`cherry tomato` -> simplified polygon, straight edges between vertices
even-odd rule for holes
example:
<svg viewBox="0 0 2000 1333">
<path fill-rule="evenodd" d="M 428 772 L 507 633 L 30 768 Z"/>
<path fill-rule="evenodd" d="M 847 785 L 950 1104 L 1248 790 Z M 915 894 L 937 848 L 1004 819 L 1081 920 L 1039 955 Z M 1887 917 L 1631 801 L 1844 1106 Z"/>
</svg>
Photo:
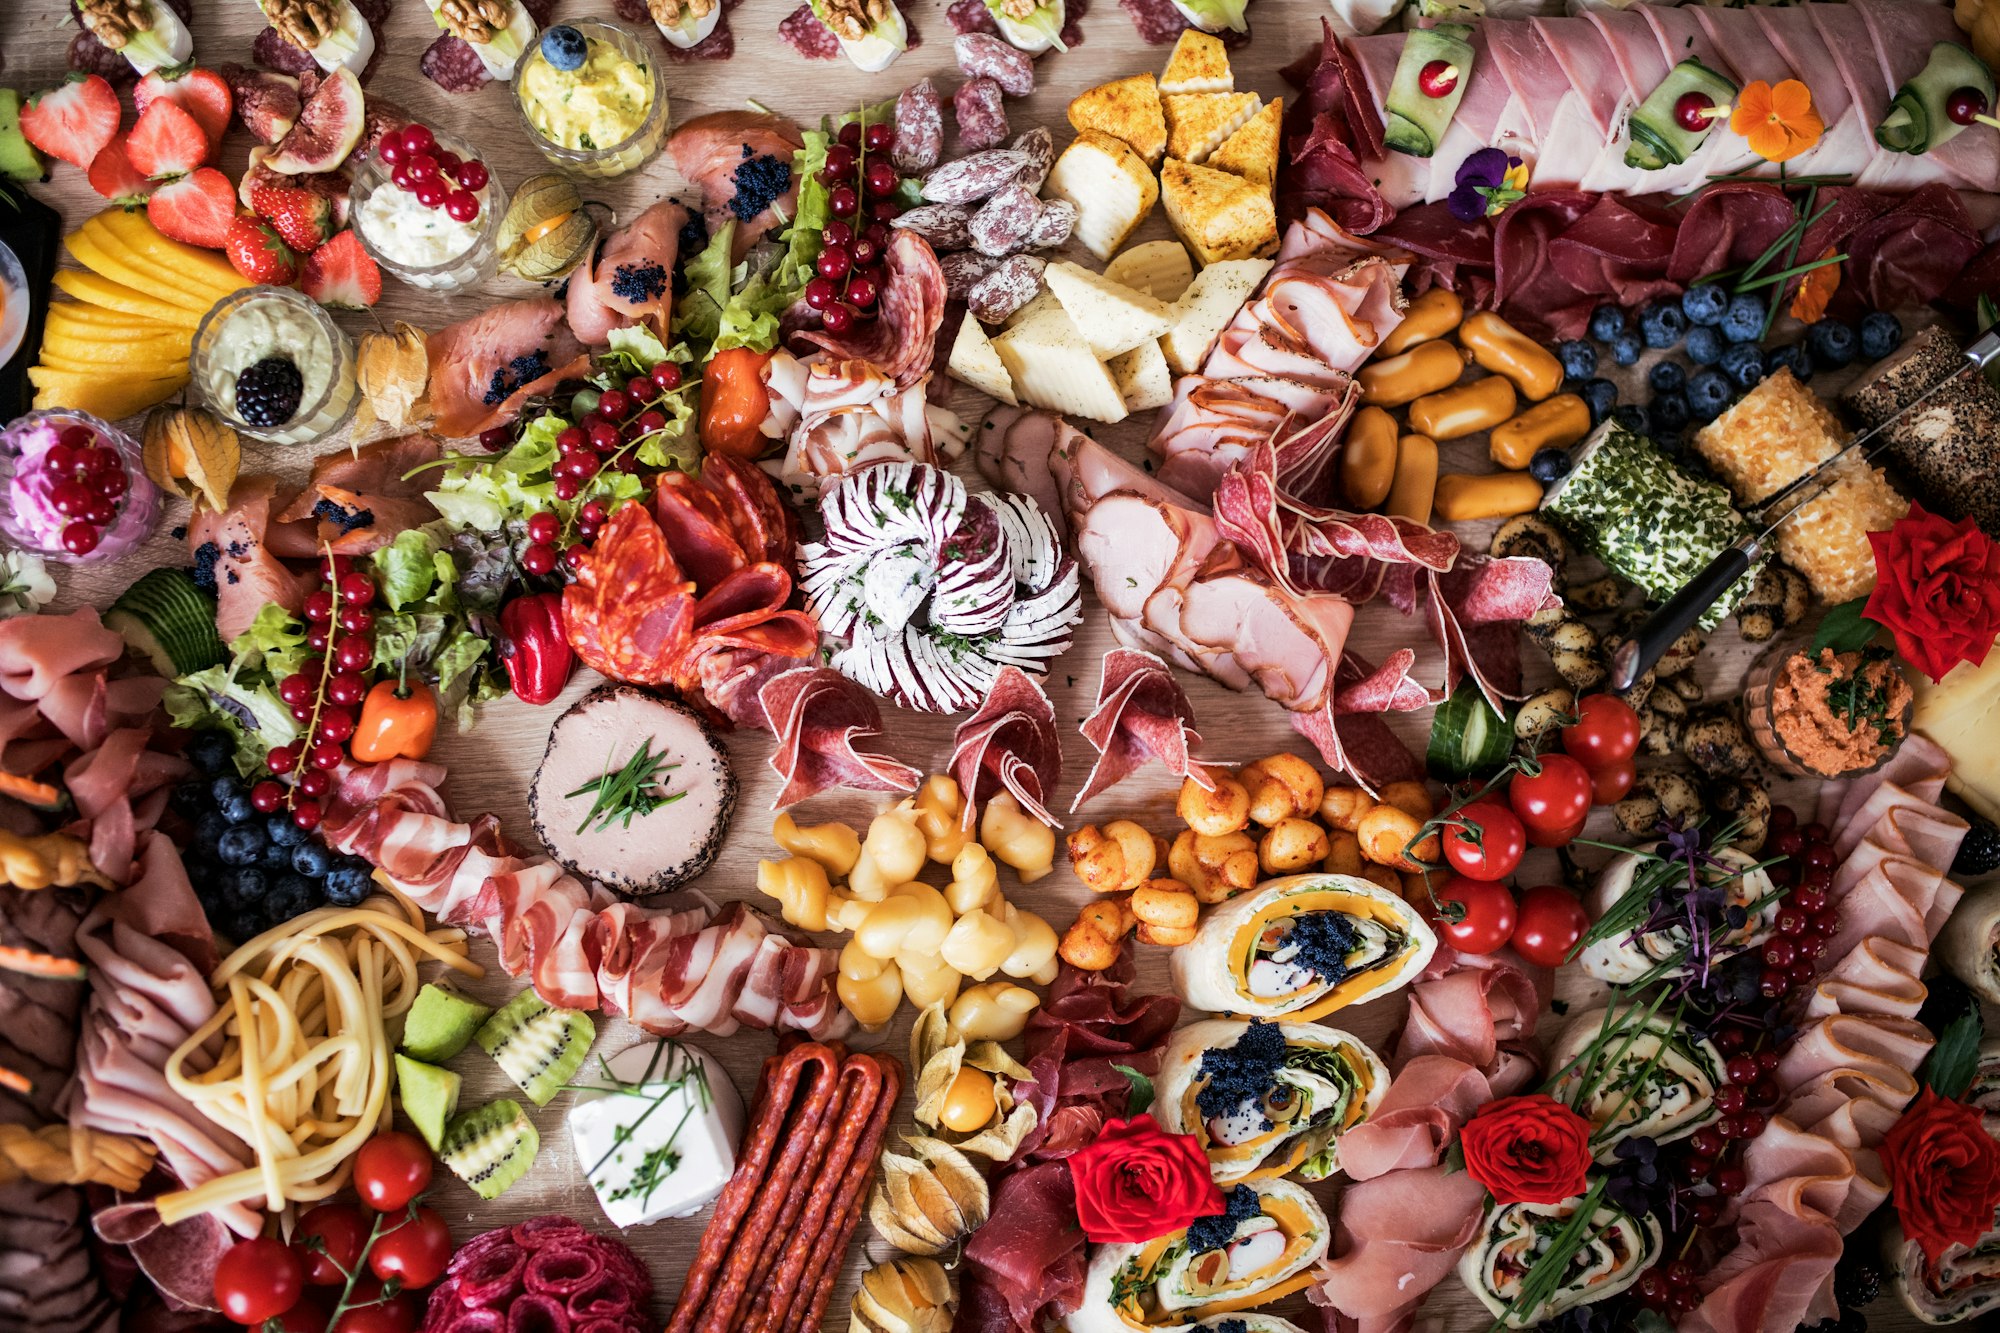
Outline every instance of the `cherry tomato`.
<svg viewBox="0 0 2000 1333">
<path fill-rule="evenodd" d="M 238 1243 L 223 1253 L 215 1271 L 213 1290 L 218 1305 L 227 1318 L 240 1325 L 254 1325 L 280 1314 L 297 1304 L 305 1286 L 305 1264 L 297 1251 L 272 1238 L 257 1238 Z"/>
<path fill-rule="evenodd" d="M 1636 781 L 1636 765 L 1629 759 L 1621 763 L 1604 766 L 1591 771 L 1594 803 L 1598 805 L 1610 805 L 1624 798 Z"/>
<path fill-rule="evenodd" d="M 1561 965 L 1589 925 L 1588 913 L 1576 895 L 1561 886 L 1539 884 L 1520 896 L 1517 923 L 1512 934 L 1513 948 L 1527 961 L 1541 966 L 1553 968 Z"/>
<path fill-rule="evenodd" d="M 400 1210 L 425 1189 L 431 1180 L 434 1163 L 428 1147 L 414 1135 L 399 1131 L 387 1131 L 365 1142 L 354 1157 L 354 1187 L 364 1203 L 381 1212 Z"/>
<path fill-rule="evenodd" d="M 370 1228 L 370 1222 L 359 1207 L 346 1203 L 327 1203 L 314 1208 L 301 1218 L 294 1244 L 302 1251 L 307 1270 L 307 1282 L 314 1286 L 341 1286 L 360 1260 Z M 305 1243 L 315 1238 L 320 1244 L 309 1247 Z"/>
<path fill-rule="evenodd" d="M 1528 841 L 1535 846 L 1559 846 L 1568 841 L 1590 812 L 1594 788 L 1587 768 L 1569 755 L 1546 754 L 1539 757 L 1540 770 L 1536 774 L 1516 773 L 1509 787 L 1509 804 L 1526 828 Z"/>
<path fill-rule="evenodd" d="M 453 1252 L 453 1244 L 448 1227 L 435 1210 L 419 1205 L 411 1217 L 406 1217 L 380 1235 L 369 1255 L 370 1268 L 381 1280 L 399 1279 L 405 1289 L 428 1287 L 441 1277 Z"/>
<path fill-rule="evenodd" d="M 413 1333 L 419 1322 L 418 1306 L 408 1294 L 399 1294 L 382 1301 L 349 1309 L 333 1325 L 331 1333 Z"/>
<path fill-rule="evenodd" d="M 275 1324 L 266 1323 L 263 1333 L 328 1333 L 332 1297 L 309 1292 L 288 1310 L 275 1317 Z"/>
<path fill-rule="evenodd" d="M 1452 816 L 1446 825 L 1443 840 L 1444 856 L 1456 872 L 1470 880 L 1501 881 L 1515 871 L 1525 851 L 1526 835 L 1521 820 L 1506 806 L 1494 799 L 1471 802 Z"/>
<path fill-rule="evenodd" d="M 1503 884 L 1452 875 L 1435 895 L 1438 906 L 1446 912 L 1454 912 L 1454 902 L 1462 907 L 1460 919 L 1452 922 L 1443 915 L 1434 916 L 1433 923 L 1440 936 L 1455 949 L 1468 954 L 1487 954 L 1506 944 L 1514 930 L 1517 912 L 1513 896 Z"/>
<path fill-rule="evenodd" d="M 1641 728 L 1636 712 L 1625 702 L 1610 694 L 1588 695 L 1578 701 L 1578 721 L 1560 732 L 1564 750 L 1588 768 L 1595 769 L 1632 760 L 1639 744 Z"/>
</svg>

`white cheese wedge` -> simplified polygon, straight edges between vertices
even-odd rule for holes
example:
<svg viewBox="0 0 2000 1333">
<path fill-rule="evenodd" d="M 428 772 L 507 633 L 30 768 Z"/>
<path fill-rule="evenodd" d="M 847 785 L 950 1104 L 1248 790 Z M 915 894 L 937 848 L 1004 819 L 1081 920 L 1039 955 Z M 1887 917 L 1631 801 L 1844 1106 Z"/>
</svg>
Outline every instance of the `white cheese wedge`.
<svg viewBox="0 0 2000 1333">
<path fill-rule="evenodd" d="M 1107 364 L 1129 412 L 1136 413 L 1166 406 L 1173 397 L 1172 375 L 1158 341 L 1150 338 L 1136 347 L 1111 358 Z"/>
<path fill-rule="evenodd" d="M 696 1213 L 716 1200 L 732 1175 L 744 1126 L 744 1107 L 725 1070 L 709 1054 L 676 1039 L 652 1039 L 627 1048 L 601 1063 L 593 1059 L 578 1076 L 578 1083 L 589 1089 L 578 1094 L 567 1118 L 578 1162 L 597 1194 L 603 1213 L 613 1226 L 624 1228 Z"/>
<path fill-rule="evenodd" d="M 948 359 L 948 373 L 956 380 L 1010 405 L 1018 405 L 1010 373 L 978 321 L 969 311 L 964 317 Z"/>
<path fill-rule="evenodd" d="M 1178 375 L 1197 371 L 1220 332 L 1225 328 L 1272 266 L 1271 261 L 1263 259 L 1221 261 L 1204 267 L 1173 307 L 1174 322 L 1160 340 L 1168 365 Z"/>
<path fill-rule="evenodd" d="M 1169 305 L 1148 294 L 1108 280 L 1071 262 L 1063 261 L 1047 266 L 1043 279 L 1094 353 L 1103 360 L 1157 339 L 1173 323 Z"/>
<path fill-rule="evenodd" d="M 1194 269 L 1185 247 L 1176 240 L 1150 241 L 1125 249 L 1107 263 L 1104 273 L 1106 279 L 1149 294 L 1164 302 L 1175 302 L 1193 282 Z"/>
<path fill-rule="evenodd" d="M 1262 102 L 1256 93 L 1185 94 L 1162 96 L 1163 112 L 1168 131 L 1167 156 L 1191 163 L 1202 163 L 1231 136 L 1261 110 Z"/>
<path fill-rule="evenodd" d="M 1003 328 L 1011 329 L 1029 323 L 1053 308 L 1060 308 L 1060 303 L 1052 293 L 1044 289 L 1018 310 L 1003 321 Z"/>
<path fill-rule="evenodd" d="M 1098 359 L 1058 302 L 994 338 L 991 345 L 1009 371 L 1019 400 L 1029 405 L 1106 423 L 1120 422 L 1129 414 L 1111 371 Z"/>
<path fill-rule="evenodd" d="M 1095 130 L 1084 130 L 1058 157 L 1043 188 L 1044 198 L 1069 200 L 1079 211 L 1073 233 L 1100 262 L 1109 260 L 1153 209 L 1159 198 L 1159 183 L 1144 159 L 1125 142 Z"/>
</svg>

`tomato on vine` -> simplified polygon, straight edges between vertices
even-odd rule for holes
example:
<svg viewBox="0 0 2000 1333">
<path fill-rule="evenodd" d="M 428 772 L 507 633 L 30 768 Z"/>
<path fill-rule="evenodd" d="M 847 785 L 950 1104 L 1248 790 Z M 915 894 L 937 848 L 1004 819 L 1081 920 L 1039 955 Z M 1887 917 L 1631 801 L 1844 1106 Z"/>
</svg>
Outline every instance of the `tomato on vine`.
<svg viewBox="0 0 2000 1333">
<path fill-rule="evenodd" d="M 1518 918 L 1511 937 L 1514 950 L 1530 963 L 1552 968 L 1563 964 L 1590 924 L 1588 913 L 1576 895 L 1564 887 L 1553 885 L 1537 885 L 1521 895 L 1518 906 Z"/>
<path fill-rule="evenodd" d="M 331 1202 L 314 1208 L 301 1217 L 293 1245 L 303 1248 L 308 1284 L 315 1286 L 342 1286 L 360 1262 L 370 1232 L 370 1221 L 359 1207 L 351 1203 Z"/>
<path fill-rule="evenodd" d="M 284 1313 L 298 1302 L 305 1286 L 306 1267 L 299 1253 L 276 1239 L 260 1237 L 238 1242 L 220 1256 L 213 1280 L 213 1291 L 219 1308 L 227 1318 L 240 1325 L 255 1325 Z"/>
<path fill-rule="evenodd" d="M 1580 699 L 1577 704 L 1578 721 L 1561 729 L 1561 739 L 1564 751 L 1591 770 L 1628 762 L 1635 756 L 1640 742 L 1641 727 L 1638 715 L 1626 702 L 1611 694 L 1594 694 Z"/>
<path fill-rule="evenodd" d="M 453 1242 L 447 1225 L 436 1211 L 426 1206 L 417 1206 L 412 1213 L 381 1232 L 369 1254 L 369 1267 L 374 1274 L 385 1282 L 396 1278 L 405 1289 L 426 1287 L 437 1281 L 443 1274 L 453 1252 Z"/>
<path fill-rule="evenodd" d="M 1636 765 L 1629 759 L 1619 763 L 1591 770 L 1594 802 L 1599 805 L 1609 805 L 1623 799 L 1636 783 Z"/>
<path fill-rule="evenodd" d="M 1594 785 L 1589 772 L 1577 759 L 1565 754 L 1539 755 L 1535 772 L 1523 771 L 1514 774 L 1509 787 L 1509 804 L 1526 828 L 1528 842 L 1537 846 L 1562 846 L 1574 838 L 1587 817 L 1594 800 Z"/>
<path fill-rule="evenodd" d="M 1454 875 L 1432 893 L 1436 906 L 1431 915 L 1434 927 L 1443 940 L 1463 954 L 1488 954 L 1507 943 L 1514 932 L 1517 912 L 1513 896 L 1504 884 Z"/>
<path fill-rule="evenodd" d="M 363 1144 L 354 1157 L 353 1181 L 356 1192 L 366 1204 L 380 1212 L 391 1212 L 402 1209 L 429 1185 L 435 1163 L 427 1145 L 414 1135 L 400 1131 L 389 1131 L 377 1135 Z"/>
<path fill-rule="evenodd" d="M 1474 800 L 1444 819 L 1442 842 L 1445 859 L 1458 874 L 1472 880 L 1499 881 L 1515 872 L 1526 850 L 1526 832 L 1521 820 L 1504 804 L 1494 799 Z"/>
</svg>

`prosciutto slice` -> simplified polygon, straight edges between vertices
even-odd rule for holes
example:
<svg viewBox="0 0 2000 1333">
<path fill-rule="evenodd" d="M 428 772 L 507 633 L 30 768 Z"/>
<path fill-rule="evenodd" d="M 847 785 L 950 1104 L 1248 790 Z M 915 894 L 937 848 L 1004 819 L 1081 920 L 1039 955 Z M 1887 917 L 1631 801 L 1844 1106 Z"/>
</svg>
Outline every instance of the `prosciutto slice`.
<svg viewBox="0 0 2000 1333">
<path fill-rule="evenodd" d="M 1061 753 L 1053 706 L 1037 681 L 1012 665 L 1003 667 L 981 706 L 956 729 L 949 769 L 965 796 L 964 819 L 969 827 L 978 807 L 999 790 L 1010 792 L 1028 814 L 1051 826 L 1061 823 L 1049 810 L 1061 772 Z"/>
<path fill-rule="evenodd" d="M 1200 744 L 1192 704 L 1165 662 L 1155 654 L 1119 647 L 1105 654 L 1095 706 L 1079 728 L 1099 757 L 1070 808 L 1073 812 L 1153 759 L 1163 763 L 1177 778 L 1192 778 L 1205 789 L 1213 789 L 1213 779 L 1203 765 L 1193 762 L 1192 749 Z"/>
</svg>

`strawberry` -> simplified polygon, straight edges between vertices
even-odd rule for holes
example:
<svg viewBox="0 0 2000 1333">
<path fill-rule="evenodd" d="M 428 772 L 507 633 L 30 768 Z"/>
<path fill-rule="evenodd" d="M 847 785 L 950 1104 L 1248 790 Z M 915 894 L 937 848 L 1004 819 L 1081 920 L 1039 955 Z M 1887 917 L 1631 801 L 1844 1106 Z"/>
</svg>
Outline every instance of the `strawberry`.
<svg viewBox="0 0 2000 1333">
<path fill-rule="evenodd" d="M 252 184 L 250 195 L 250 208 L 261 218 L 269 222 L 288 245 L 300 253 L 309 254 L 327 241 L 335 230 L 331 203 L 326 197 L 311 190 L 297 187 Z"/>
<path fill-rule="evenodd" d="M 88 169 L 88 182 L 100 195 L 116 203 L 129 206 L 143 202 L 152 189 L 152 183 L 132 165 L 123 141 L 114 137 L 97 155 Z"/>
<path fill-rule="evenodd" d="M 224 248 L 228 258 L 237 271 L 253 283 L 290 286 L 297 278 L 299 269 L 297 256 L 269 224 L 253 217 L 237 216 L 228 225 Z"/>
<path fill-rule="evenodd" d="M 61 85 L 32 96 L 19 112 L 19 124 L 25 138 L 42 151 L 86 170 L 118 130 L 122 114 L 116 91 L 98 74 L 71 74 Z"/>
<path fill-rule="evenodd" d="M 147 202 L 148 216 L 158 230 L 172 239 L 211 249 L 221 249 L 226 241 L 231 220 L 235 217 L 236 199 L 228 178 L 216 168 L 201 167 L 186 176 L 159 187 Z"/>
<path fill-rule="evenodd" d="M 184 175 L 205 164 L 211 151 L 208 135 L 199 122 L 180 103 L 156 97 L 138 117 L 128 137 L 127 150 L 135 167 L 148 176 L 162 178 Z"/>
<path fill-rule="evenodd" d="M 168 69 L 155 70 L 142 78 L 133 90 L 136 113 L 142 116 L 154 100 L 164 99 L 178 104 L 200 124 L 209 141 L 211 160 L 218 150 L 232 114 L 234 100 L 229 83 L 217 72 L 189 64 Z"/>
<path fill-rule="evenodd" d="M 301 284 L 305 293 L 323 305 L 347 308 L 368 308 L 380 299 L 382 284 L 379 268 L 361 247 L 358 237 L 350 230 L 340 232 L 310 255 L 306 262 Z"/>
</svg>

